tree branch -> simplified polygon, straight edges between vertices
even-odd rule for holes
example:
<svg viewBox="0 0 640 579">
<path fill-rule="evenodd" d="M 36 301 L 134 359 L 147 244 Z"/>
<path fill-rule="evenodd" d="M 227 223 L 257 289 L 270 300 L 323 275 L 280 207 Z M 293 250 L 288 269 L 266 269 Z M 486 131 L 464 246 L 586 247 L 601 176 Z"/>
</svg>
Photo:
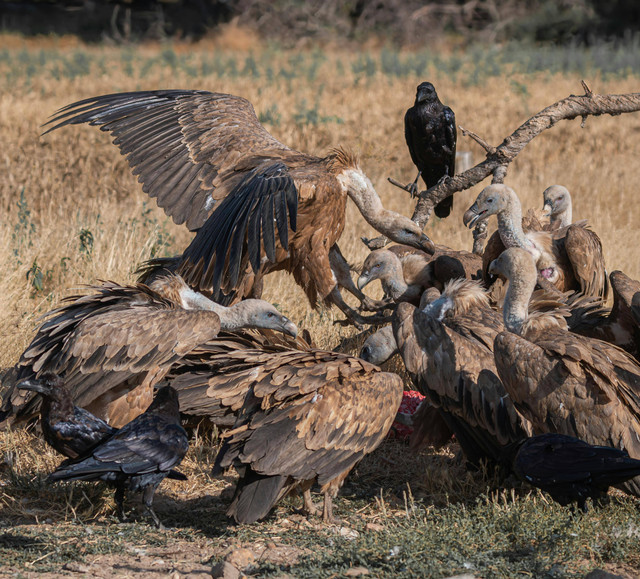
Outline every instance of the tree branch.
<svg viewBox="0 0 640 579">
<path fill-rule="evenodd" d="M 444 199 L 459 191 L 467 190 L 493 174 L 492 183 L 502 183 L 506 176 L 508 166 L 531 140 L 560 121 L 582 117 L 583 123 L 587 116 L 596 116 L 605 114 L 614 115 L 640 111 L 640 93 L 616 95 L 600 95 L 592 92 L 583 80 L 582 85 L 586 95 L 572 95 L 549 106 L 532 117 L 520 126 L 497 147 L 492 152 L 490 146 L 480 138 L 468 131 L 463 130 L 463 134 L 468 133 L 488 151 L 486 159 L 463 173 L 456 175 L 429 189 L 421 192 L 412 219 L 422 227 L 428 222 L 434 206 Z"/>
</svg>

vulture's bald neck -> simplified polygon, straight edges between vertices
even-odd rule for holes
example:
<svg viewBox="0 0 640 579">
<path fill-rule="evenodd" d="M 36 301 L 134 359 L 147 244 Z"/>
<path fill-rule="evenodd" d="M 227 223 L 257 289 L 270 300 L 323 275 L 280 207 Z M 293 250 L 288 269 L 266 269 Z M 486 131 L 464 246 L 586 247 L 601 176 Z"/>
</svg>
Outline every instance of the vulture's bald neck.
<svg viewBox="0 0 640 579">
<path fill-rule="evenodd" d="M 532 244 L 526 237 L 522 227 L 522 211 L 520 201 L 515 193 L 511 190 L 505 188 L 501 195 L 503 199 L 503 207 L 497 214 L 499 233 L 501 239 L 506 248 L 513 247 L 520 247 L 524 249 L 531 250 Z"/>
<path fill-rule="evenodd" d="M 385 254 L 385 262 L 380 279 L 383 290 L 386 295 L 396 300 L 402 297 L 409 289 L 405 281 L 401 262 L 397 255 L 387 251 L 388 255 Z"/>
<path fill-rule="evenodd" d="M 529 303 L 537 282 L 537 271 L 534 263 L 530 255 L 523 255 L 512 261 L 509 283 L 503 307 L 503 312 L 505 327 L 512 332 L 521 335 L 528 317 Z"/>
</svg>

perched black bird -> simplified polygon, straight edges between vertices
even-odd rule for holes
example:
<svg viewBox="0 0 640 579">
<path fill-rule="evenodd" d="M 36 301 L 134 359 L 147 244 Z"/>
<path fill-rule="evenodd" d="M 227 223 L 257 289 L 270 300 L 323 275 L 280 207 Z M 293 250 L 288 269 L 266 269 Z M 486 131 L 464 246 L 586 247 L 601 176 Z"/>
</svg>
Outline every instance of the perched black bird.
<svg viewBox="0 0 640 579">
<path fill-rule="evenodd" d="M 405 115 L 405 137 L 412 160 L 420 172 L 411 187 L 413 195 L 417 190 L 417 182 L 420 176 L 428 188 L 437 185 L 445 176 L 455 176 L 455 159 L 457 134 L 454 111 L 441 103 L 434 87 L 430 82 L 423 82 L 418 86 L 414 106 L 408 109 Z M 447 217 L 450 213 L 453 203 L 453 197 L 449 196 L 435 206 L 435 214 L 441 218 Z"/>
<path fill-rule="evenodd" d="M 579 509 L 586 510 L 586 500 L 590 498 L 595 501 L 604 497 L 609 487 L 620 484 L 632 478 L 640 475 L 640 460 L 630 458 L 626 451 L 606 446 L 595 446 L 574 437 L 555 433 L 548 433 L 528 438 L 524 442 L 512 445 L 511 451 L 513 472 L 522 479 L 534 486 L 549 493 L 554 500 L 564 506 L 576 501 Z"/>
<path fill-rule="evenodd" d="M 98 444 L 115 433 L 116 429 L 86 410 L 74 406 L 70 393 L 65 387 L 62 378 L 52 372 L 45 372 L 38 379 L 26 380 L 18 384 L 18 388 L 37 392 L 42 395 L 41 418 L 41 427 L 46 442 L 58 452 L 72 459 L 85 454 Z"/>
<path fill-rule="evenodd" d="M 188 449 L 188 438 L 186 432 L 181 425 L 177 392 L 171 386 L 165 386 L 158 391 L 152 403 L 147 410 L 92 450 L 76 459 L 63 462 L 54 473 L 49 476 L 49 481 L 68 480 L 101 480 L 114 484 L 116 488 L 115 497 L 120 519 L 125 521 L 124 510 L 124 499 L 126 487 L 133 492 L 142 491 L 145 508 L 158 528 L 162 528 L 162 524 L 152 508 L 153 498 L 156 488 L 164 478 L 170 474 L 171 468 L 181 462 Z"/>
</svg>

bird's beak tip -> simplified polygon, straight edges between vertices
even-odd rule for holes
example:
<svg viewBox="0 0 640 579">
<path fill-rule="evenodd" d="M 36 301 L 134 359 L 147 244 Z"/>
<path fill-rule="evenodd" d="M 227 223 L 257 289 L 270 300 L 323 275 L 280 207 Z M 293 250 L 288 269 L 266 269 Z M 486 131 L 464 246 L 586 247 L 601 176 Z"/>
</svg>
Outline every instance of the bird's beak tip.
<svg viewBox="0 0 640 579">
<path fill-rule="evenodd" d="M 467 228 L 471 229 L 475 224 L 479 218 L 479 214 L 475 212 L 473 208 L 469 208 L 465 213 L 463 217 L 463 223 Z"/>
<path fill-rule="evenodd" d="M 38 382 L 34 380 L 28 379 L 18 383 L 16 386 L 18 389 L 34 391 L 38 392 L 42 392 L 42 385 Z"/>
<path fill-rule="evenodd" d="M 366 275 L 362 275 L 358 277 L 357 284 L 358 289 L 361 290 L 369 283 L 369 279 Z"/>
<path fill-rule="evenodd" d="M 435 245 L 433 242 L 427 235 L 423 234 L 421 240 L 421 249 L 422 249 L 426 252 L 432 255 L 435 253 Z"/>
<path fill-rule="evenodd" d="M 298 328 L 293 322 L 289 321 L 283 327 L 284 332 L 295 339 L 296 337 L 297 339 L 298 332 Z"/>
</svg>

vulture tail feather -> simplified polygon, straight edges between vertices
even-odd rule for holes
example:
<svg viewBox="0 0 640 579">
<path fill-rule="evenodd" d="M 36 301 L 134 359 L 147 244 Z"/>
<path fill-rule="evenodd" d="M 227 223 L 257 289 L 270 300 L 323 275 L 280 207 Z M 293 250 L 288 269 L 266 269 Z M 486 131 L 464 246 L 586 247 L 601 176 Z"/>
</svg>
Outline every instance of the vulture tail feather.
<svg viewBox="0 0 640 579">
<path fill-rule="evenodd" d="M 239 482 L 233 501 L 227 512 L 227 516 L 232 516 L 239 523 L 252 523 L 267 516 L 277 501 L 286 483 L 288 477 L 283 475 L 269 476 L 259 474 L 247 467 L 245 475 Z"/>
</svg>

